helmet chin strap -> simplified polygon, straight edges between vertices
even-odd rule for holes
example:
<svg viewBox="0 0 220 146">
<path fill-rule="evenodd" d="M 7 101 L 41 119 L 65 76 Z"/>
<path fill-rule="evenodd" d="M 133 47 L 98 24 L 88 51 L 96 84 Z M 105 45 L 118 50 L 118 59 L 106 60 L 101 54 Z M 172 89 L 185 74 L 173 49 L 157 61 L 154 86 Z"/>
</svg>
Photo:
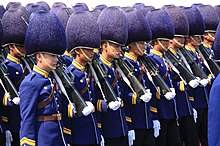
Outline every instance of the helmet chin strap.
<svg viewBox="0 0 220 146">
<path fill-rule="evenodd" d="M 41 56 L 44 62 L 50 69 L 55 70 L 57 68 L 52 66 L 46 61 L 46 60 L 42 53 L 40 53 Z"/>
<path fill-rule="evenodd" d="M 147 50 L 143 51 L 142 50 L 139 46 L 138 43 L 135 42 L 135 45 L 140 53 L 143 55 L 146 51 Z"/>
<path fill-rule="evenodd" d="M 158 42 L 161 47 L 166 51 L 169 49 L 165 47 L 160 41 L 160 40 L 157 39 Z"/>
<path fill-rule="evenodd" d="M 91 58 L 87 55 L 86 54 L 83 49 L 80 49 L 82 53 L 88 61 L 92 61 L 93 58 Z"/>
<path fill-rule="evenodd" d="M 200 38 L 200 42 L 197 42 L 191 35 L 190 37 L 195 44 L 199 46 L 201 43 L 201 36 Z"/>
<path fill-rule="evenodd" d="M 13 46 L 20 56 L 21 55 L 23 57 L 25 57 L 25 53 L 23 53 L 17 49 L 16 45 L 13 44 Z"/>
<path fill-rule="evenodd" d="M 107 45 L 110 49 L 110 51 L 114 58 L 119 58 L 119 56 L 117 56 L 113 53 L 113 49 L 115 49 L 111 46 L 110 45 L 108 41 L 107 44 Z"/>
<path fill-rule="evenodd" d="M 212 36 L 209 32 L 208 35 L 212 40 L 213 41 L 216 39 L 214 38 L 216 37 Z"/>
<path fill-rule="evenodd" d="M 180 47 L 184 47 L 184 44 L 180 43 L 179 41 L 174 38 L 173 41 Z"/>
</svg>

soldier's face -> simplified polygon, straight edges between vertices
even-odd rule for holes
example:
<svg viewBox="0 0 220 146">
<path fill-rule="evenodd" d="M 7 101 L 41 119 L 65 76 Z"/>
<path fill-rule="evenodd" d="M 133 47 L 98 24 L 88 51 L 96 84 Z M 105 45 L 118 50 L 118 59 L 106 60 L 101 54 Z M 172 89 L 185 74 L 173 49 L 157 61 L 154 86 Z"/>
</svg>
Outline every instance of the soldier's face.
<svg viewBox="0 0 220 146">
<path fill-rule="evenodd" d="M 46 71 L 49 72 L 52 70 L 56 69 L 57 63 L 58 63 L 58 59 L 57 56 L 59 55 L 55 55 L 46 53 L 40 54 L 40 53 L 36 55 L 37 59 L 38 60 L 37 65 Z"/>
<path fill-rule="evenodd" d="M 92 61 L 94 54 L 93 49 L 81 49 L 81 53 L 83 54 L 83 60 L 88 62 Z"/>
<path fill-rule="evenodd" d="M 109 51 L 108 51 L 113 58 L 119 58 L 121 53 L 121 46 L 113 43 L 109 43 L 108 47 L 107 45 Z"/>
<path fill-rule="evenodd" d="M 142 56 L 143 54 L 146 50 L 145 42 L 143 41 L 138 41 L 140 42 L 136 42 L 135 49 L 136 47 L 135 51 L 135 54 L 137 54 L 137 56 Z M 136 46 L 136 45 L 137 45 L 138 46 Z M 138 47 L 140 48 L 137 48 Z M 140 49 L 140 50 L 139 51 L 139 49 Z"/>
<path fill-rule="evenodd" d="M 214 42 L 215 34 L 214 32 L 208 32 L 210 33 L 205 33 L 204 35 L 204 39 L 205 39 L 210 42 Z"/>
</svg>

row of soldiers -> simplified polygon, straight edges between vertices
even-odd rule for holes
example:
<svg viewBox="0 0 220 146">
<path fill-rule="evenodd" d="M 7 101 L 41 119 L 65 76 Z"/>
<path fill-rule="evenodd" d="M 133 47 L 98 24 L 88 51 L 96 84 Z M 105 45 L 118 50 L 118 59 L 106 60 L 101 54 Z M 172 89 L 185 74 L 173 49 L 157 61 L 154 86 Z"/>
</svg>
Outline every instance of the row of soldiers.
<svg viewBox="0 0 220 146">
<path fill-rule="evenodd" d="M 219 23 L 218 8 L 207 5 L 197 4 L 190 7 L 179 7 L 172 5 L 167 5 L 160 9 L 147 6 L 141 3 L 137 3 L 132 7 L 108 7 L 104 5 L 99 5 L 90 13 L 85 3 L 78 3 L 72 8 L 68 8 L 62 3 L 56 3 L 50 8 L 46 2 L 39 2 L 35 4 L 29 4 L 24 7 L 19 3 L 9 3 L 3 13 L 0 25 L 1 60 L 0 69 L 1 78 L 0 99 L 0 145 L 15 146 L 21 145 L 56 146 L 68 145 L 79 146 L 95 146 L 99 145 L 112 146 L 183 146 L 208 146 L 208 122 L 208 101 L 217 95 L 218 85 L 211 85 L 217 83 L 217 77 L 220 70 L 217 60 L 213 60 L 213 54 L 218 60 L 219 48 L 220 28 L 217 29 Z M 218 145 L 218 138 L 211 133 L 216 130 L 216 121 L 211 118 L 209 124 L 212 129 L 209 135 L 209 145 Z M 0 10 L 4 10 L 2 6 Z"/>
</svg>

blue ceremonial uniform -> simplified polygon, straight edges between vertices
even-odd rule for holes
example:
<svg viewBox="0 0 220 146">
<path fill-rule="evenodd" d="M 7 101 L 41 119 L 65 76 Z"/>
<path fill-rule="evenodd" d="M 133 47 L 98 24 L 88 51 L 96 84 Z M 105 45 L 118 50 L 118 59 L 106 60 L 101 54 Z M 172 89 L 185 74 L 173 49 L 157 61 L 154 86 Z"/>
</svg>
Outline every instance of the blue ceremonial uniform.
<svg viewBox="0 0 220 146">
<path fill-rule="evenodd" d="M 71 121 L 72 141 L 71 144 L 99 144 L 101 140 L 100 132 L 98 128 L 96 117 L 95 113 L 92 113 L 87 116 L 82 115 L 81 117 L 72 117 Z M 97 98 L 95 96 L 94 91 L 94 87 L 92 78 L 89 73 L 86 72 L 84 67 L 79 64 L 76 60 L 73 60 L 73 62 L 68 68 L 70 72 L 72 72 L 75 77 L 74 82 L 76 86 L 76 88 L 80 93 L 84 99 L 85 101 L 89 101 L 93 103 L 95 106 L 97 102 Z M 73 96 L 71 99 L 74 98 Z"/>
<path fill-rule="evenodd" d="M 20 143 L 22 146 L 26 145 L 35 145 L 42 146 L 47 145 L 60 146 L 64 145 L 62 137 L 62 125 L 61 118 L 62 120 L 61 109 L 62 109 L 61 105 L 61 96 L 59 87 L 57 83 L 55 83 L 52 74 L 50 74 L 36 66 L 35 65 L 33 70 L 23 81 L 19 89 L 20 95 L 20 102 L 21 118 Z"/>
<path fill-rule="evenodd" d="M 131 115 L 132 127 L 129 127 L 129 131 L 131 128 L 138 129 L 149 129 L 153 128 L 152 115 L 150 111 L 150 107 L 149 103 L 138 103 L 137 98 L 132 92 L 130 88 L 124 83 L 123 90 L 124 90 L 123 95 L 125 98 L 125 106 L 128 106 L 129 108 L 129 114 Z M 140 69 L 140 64 L 135 57 L 131 55 L 126 52 L 124 56 L 124 61 L 130 66 L 132 65 L 134 69 L 134 74 L 140 82 L 145 88 L 149 88 L 148 82 L 142 77 L 147 75 Z M 126 111 L 126 116 L 128 116 L 127 113 Z"/>
<path fill-rule="evenodd" d="M 220 86 L 220 75 L 218 75 L 213 84 L 212 88 L 210 92 L 209 106 L 208 117 L 208 144 L 211 146 L 219 146 L 220 144 L 220 140 L 219 142 L 220 136 L 219 138 L 220 134 L 219 127 L 220 113 L 218 112 L 219 110 L 219 106 L 220 100 L 219 96 Z"/>
<path fill-rule="evenodd" d="M 205 109 L 207 108 L 208 100 L 208 91 L 206 87 L 201 87 L 199 86 L 194 89 L 191 89 L 189 95 L 190 93 L 190 100 L 192 104 L 192 106 L 196 109 Z M 190 49 L 188 46 L 184 47 L 188 50 L 186 51 L 189 51 L 193 56 L 194 57 L 196 58 L 196 63 L 199 63 L 199 59 L 197 55 L 197 53 L 194 49 L 194 53 L 191 47 Z"/>
<path fill-rule="evenodd" d="M 175 98 L 172 100 L 168 100 L 164 97 L 161 96 L 161 98 L 158 94 L 156 95 L 157 101 L 158 119 L 174 119 L 178 118 L 177 115 L 176 107 Z M 152 49 L 150 50 L 151 54 L 149 54 L 150 58 L 154 59 L 154 60 L 159 66 L 158 72 L 163 78 L 170 88 L 172 87 L 171 72 L 168 70 L 167 65 L 166 65 L 162 55 L 164 54 Z"/>
<path fill-rule="evenodd" d="M 64 63 L 67 65 L 65 66 L 69 66 L 72 62 L 73 60 L 73 56 L 66 51 L 65 51 L 63 55 L 62 55 L 64 58 Z"/>
<path fill-rule="evenodd" d="M 176 93 L 176 101 L 178 117 L 183 117 L 187 116 L 192 115 L 193 111 L 192 112 L 192 107 L 191 103 L 189 99 L 189 89 L 188 85 L 185 85 L 183 81 L 180 78 L 174 71 L 173 73 L 173 78 L 172 76 L 173 85 L 175 89 Z M 179 61 L 183 63 L 180 57 L 177 53 L 176 51 L 171 48 L 170 47 L 170 51 L 177 57 Z M 181 73 L 180 74 L 181 76 Z"/>
<path fill-rule="evenodd" d="M 103 137 L 108 139 L 113 138 L 123 137 L 128 135 L 128 128 L 126 123 L 125 110 L 122 103 L 120 108 L 115 111 L 108 109 L 107 112 L 101 112 L 101 126 Z M 112 85 L 113 91 L 115 92 L 116 96 L 121 98 L 123 102 L 125 97 L 123 97 L 121 91 L 119 87 L 120 82 L 119 78 L 118 73 L 112 65 L 113 64 L 109 62 L 101 56 L 99 57 L 100 61 L 99 62 L 104 71 L 105 69 L 106 71 L 106 77 L 110 85 Z M 102 95 L 99 93 L 101 92 L 97 90 L 97 95 Z M 104 99 L 100 96 L 99 99 L 102 100 Z M 127 120 L 131 120 L 128 118 L 127 116 Z"/>
<path fill-rule="evenodd" d="M 15 105 L 11 100 L 11 98 L 13 99 L 14 97 L 8 98 L 10 97 L 6 95 L 5 92 L 1 86 L 0 93 L 1 91 L 1 93 L 3 105 L 4 106 L 2 109 L 2 120 L 4 121 L 6 130 L 9 130 L 12 134 L 13 139 L 12 145 L 17 145 L 19 142 L 19 134 L 21 117 L 20 116 L 20 109 L 19 105 Z M 19 87 L 21 82 L 24 78 L 27 73 L 27 71 L 23 66 L 21 60 L 17 58 L 12 56 L 13 55 L 8 54 L 7 57 L 4 62 L 7 68 L 8 76 L 13 84 L 17 91 Z M 8 91 L 6 84 L 5 86 L 7 91 L 9 92 L 11 91 Z"/>
</svg>

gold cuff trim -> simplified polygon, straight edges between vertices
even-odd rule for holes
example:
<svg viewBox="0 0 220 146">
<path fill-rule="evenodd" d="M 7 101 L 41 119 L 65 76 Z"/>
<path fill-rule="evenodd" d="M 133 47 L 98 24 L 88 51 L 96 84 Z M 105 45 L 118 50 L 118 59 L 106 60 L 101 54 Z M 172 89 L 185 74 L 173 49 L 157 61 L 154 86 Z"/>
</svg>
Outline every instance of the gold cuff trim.
<svg viewBox="0 0 220 146">
<path fill-rule="evenodd" d="M 131 118 L 126 116 L 126 121 L 128 122 L 132 122 Z"/>
<path fill-rule="evenodd" d="M 157 108 L 150 106 L 150 111 L 156 113 L 157 113 Z"/>
<path fill-rule="evenodd" d="M 36 144 L 35 140 L 32 140 L 25 137 L 23 137 L 20 141 L 20 145 L 27 144 L 33 146 L 37 145 Z"/>
</svg>

